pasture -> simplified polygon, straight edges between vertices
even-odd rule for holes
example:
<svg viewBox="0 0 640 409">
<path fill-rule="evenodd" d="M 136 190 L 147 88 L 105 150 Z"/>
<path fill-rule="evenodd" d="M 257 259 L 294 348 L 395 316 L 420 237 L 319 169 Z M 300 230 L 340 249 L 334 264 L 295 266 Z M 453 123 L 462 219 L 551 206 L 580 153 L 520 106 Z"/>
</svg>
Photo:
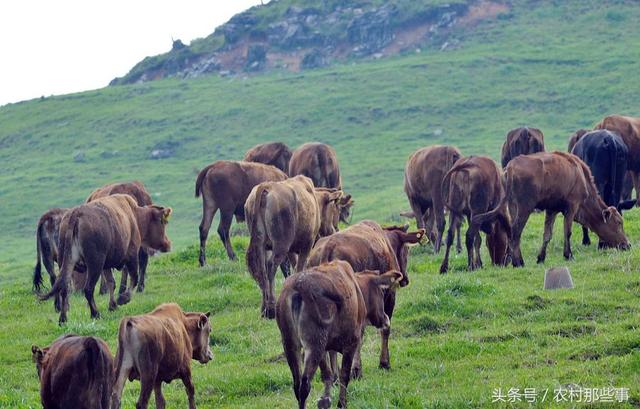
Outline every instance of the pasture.
<svg viewBox="0 0 640 409">
<path fill-rule="evenodd" d="M 484 21 L 458 49 L 442 52 L 430 50 L 391 59 L 347 65 L 296 74 L 276 72 L 263 76 L 160 81 L 29 101 L 0 107 L 0 407 L 40 408 L 37 375 L 31 359 L 31 344 L 44 346 L 66 332 L 103 337 L 115 355 L 118 322 L 122 316 L 147 312 L 161 302 L 176 301 L 186 310 L 212 310 L 212 348 L 216 358 L 206 366 L 193 362 L 197 404 L 201 407 L 250 408 L 291 408 L 295 403 L 289 370 L 283 358 L 277 326 L 259 317 L 260 291 L 245 269 L 246 226 L 234 224 L 232 240 L 240 261 L 228 262 L 214 228 L 209 237 L 208 267 L 197 268 L 197 232 L 202 202 L 192 197 L 196 171 L 218 159 L 240 159 L 246 149 L 259 142 L 281 139 L 292 147 L 313 139 L 331 144 L 338 152 L 345 190 L 355 196 L 354 220 L 373 218 L 383 223 L 400 223 L 398 212 L 409 208 L 401 187 L 405 158 L 418 147 L 438 143 L 456 144 L 464 154 L 485 154 L 497 159 L 506 130 L 524 124 L 542 128 L 548 150 L 565 149 L 568 135 L 578 128 L 589 127 L 609 112 L 638 115 L 636 78 L 639 68 L 640 9 L 631 3 L 592 1 L 536 2 L 516 1 L 508 20 Z M 452 256 L 450 274 L 442 276 L 437 273 L 443 254 L 434 256 L 428 246 L 413 248 L 409 268 L 411 284 L 399 291 L 390 344 L 392 369 L 388 372 L 378 369 L 379 336 L 369 328 L 363 348 L 364 378 L 349 384 L 349 402 L 352 408 L 408 408 L 529 407 L 529 403 L 492 404 L 493 388 L 550 389 L 543 407 L 579 405 L 550 403 L 555 388 L 577 385 L 587 388 L 627 387 L 631 398 L 622 407 L 640 407 L 640 334 L 638 330 L 640 209 L 625 213 L 625 230 L 632 243 L 631 252 L 601 251 L 580 245 L 580 229 L 573 227 L 574 262 L 563 261 L 561 223 L 557 223 L 545 266 L 569 265 L 577 288 L 572 290 L 542 291 L 544 268 L 534 263 L 542 237 L 542 215 L 533 214 L 522 238 L 525 269 L 486 267 L 472 273 L 465 271 L 466 255 Z M 151 259 L 145 292 L 114 312 L 107 312 L 107 296 L 97 297 L 103 319 L 92 321 L 83 296 L 73 295 L 68 325 L 60 328 L 51 302 L 39 303 L 31 291 L 30 281 L 35 257 L 34 232 L 38 217 L 49 207 L 78 205 L 98 185 L 135 178 L 143 181 L 158 204 L 174 207 L 175 212 L 167 231 L 175 246 L 172 253 Z M 182 384 L 176 381 L 164 389 L 169 407 L 183 407 L 187 402 Z M 138 382 L 126 385 L 122 407 L 132 407 L 140 389 Z M 152 150 L 171 150 L 167 159 L 150 160 Z M 309 404 L 314 406 L 322 385 L 316 379 Z"/>
</svg>

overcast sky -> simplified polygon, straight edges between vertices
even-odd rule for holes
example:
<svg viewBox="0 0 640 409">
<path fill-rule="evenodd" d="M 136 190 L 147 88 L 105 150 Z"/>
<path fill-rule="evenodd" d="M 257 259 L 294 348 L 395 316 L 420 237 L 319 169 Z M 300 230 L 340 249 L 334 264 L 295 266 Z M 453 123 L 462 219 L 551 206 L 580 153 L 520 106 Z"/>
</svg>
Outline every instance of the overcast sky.
<svg viewBox="0 0 640 409">
<path fill-rule="evenodd" d="M 260 0 L 185 0 L 181 1 L 151 0 L 122 0 L 98 1 L 76 0 L 0 0 L 0 105 L 38 97 L 63 94 L 105 87 L 112 78 L 126 74 L 131 67 L 145 57 L 165 52 L 171 49 L 171 38 L 180 39 L 186 44 L 196 38 L 205 37 L 235 14 L 256 4 L 260 4 Z"/>
</svg>

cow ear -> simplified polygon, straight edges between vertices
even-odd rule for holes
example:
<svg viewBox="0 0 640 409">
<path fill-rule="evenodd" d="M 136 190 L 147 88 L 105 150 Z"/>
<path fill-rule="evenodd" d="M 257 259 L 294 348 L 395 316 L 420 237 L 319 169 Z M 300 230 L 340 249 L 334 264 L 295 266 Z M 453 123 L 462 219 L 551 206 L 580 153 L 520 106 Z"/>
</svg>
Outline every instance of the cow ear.
<svg viewBox="0 0 640 409">
<path fill-rule="evenodd" d="M 202 329 L 205 328 L 208 322 L 208 315 L 206 314 L 200 314 L 200 315 L 198 323 L 198 329 Z"/>
<path fill-rule="evenodd" d="M 412 245 L 416 245 L 420 243 L 423 239 L 425 236 L 425 229 L 419 229 L 418 231 L 405 233 L 403 235 L 402 240 L 405 244 Z"/>
<path fill-rule="evenodd" d="M 211 313 L 210 311 L 209 311 L 204 314 L 208 317 L 210 317 Z"/>
<path fill-rule="evenodd" d="M 604 223 L 606 223 L 610 220 L 613 213 L 610 207 L 606 208 L 607 209 L 602 210 L 602 214 Z"/>
<path fill-rule="evenodd" d="M 162 215 L 161 220 L 162 224 L 167 224 L 170 217 L 172 213 L 172 208 L 168 207 L 170 208 L 163 208 L 162 211 Z"/>
<path fill-rule="evenodd" d="M 334 202 L 338 203 L 339 199 L 341 198 L 343 193 L 341 190 L 337 190 L 337 191 L 329 193 L 327 197 L 328 197 L 327 202 Z"/>
<path fill-rule="evenodd" d="M 374 278 L 374 282 L 379 288 L 383 290 L 390 289 L 394 289 L 398 287 L 400 282 L 404 276 L 400 271 L 391 270 L 379 276 Z"/>
<path fill-rule="evenodd" d="M 342 196 L 340 199 L 339 204 L 344 207 L 345 206 L 352 206 L 354 202 L 353 203 L 352 197 L 349 193 L 348 195 Z"/>
<path fill-rule="evenodd" d="M 32 357 L 34 362 L 37 362 L 41 360 L 44 355 L 43 351 L 37 346 L 36 345 L 32 345 Z"/>
</svg>

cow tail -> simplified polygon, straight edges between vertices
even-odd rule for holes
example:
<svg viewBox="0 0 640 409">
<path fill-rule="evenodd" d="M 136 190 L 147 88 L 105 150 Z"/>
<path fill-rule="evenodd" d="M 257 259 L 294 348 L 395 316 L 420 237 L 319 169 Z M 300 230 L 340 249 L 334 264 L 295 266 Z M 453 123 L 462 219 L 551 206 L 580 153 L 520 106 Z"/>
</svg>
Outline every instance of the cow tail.
<svg viewBox="0 0 640 409">
<path fill-rule="evenodd" d="M 42 301 L 47 300 L 54 296 L 58 295 L 61 290 L 67 287 L 69 278 L 77 260 L 73 259 L 72 249 L 74 244 L 74 237 L 77 237 L 78 233 L 79 218 L 77 212 L 72 210 L 68 220 L 67 229 L 65 229 L 64 236 L 60 237 L 59 252 L 59 259 L 61 262 L 60 269 L 60 273 L 58 278 L 48 293 L 38 296 Z"/>
<path fill-rule="evenodd" d="M 41 289 L 42 281 L 42 269 L 41 265 L 42 251 L 42 245 L 41 243 L 43 231 L 43 223 L 39 222 L 36 233 L 36 257 L 37 263 L 36 263 L 33 275 L 33 289 L 36 293 L 40 293 Z"/>
<path fill-rule="evenodd" d="M 325 327 L 331 325 L 337 314 L 341 309 L 344 301 L 341 295 L 335 292 L 327 290 L 326 288 L 320 288 L 310 285 L 303 281 L 298 280 L 294 285 L 294 288 L 301 298 L 303 303 L 307 305 L 311 312 L 312 318 L 318 324 Z M 330 308 L 331 304 L 336 306 L 336 313 L 332 315 Z"/>
<path fill-rule="evenodd" d="M 449 196 L 451 192 L 450 189 L 451 180 L 452 176 L 457 170 L 458 169 L 451 168 L 445 175 L 443 179 L 441 190 L 442 190 L 442 199 L 443 199 L 446 206 L 448 207 L 448 204 L 452 202 L 449 200 Z"/>
<path fill-rule="evenodd" d="M 605 142 L 609 145 L 608 149 L 610 166 L 610 180 L 613 185 L 611 190 L 610 188 L 611 196 L 613 196 L 615 192 L 615 185 L 619 177 L 624 177 L 624 175 L 621 176 L 617 175 L 618 151 L 619 147 L 615 142 L 610 136 L 605 136 Z M 614 205 L 612 206 L 617 206 L 620 199 L 619 197 L 610 197 L 608 201 L 607 206 Z"/>
<path fill-rule="evenodd" d="M 264 250 L 262 247 L 265 232 L 261 232 L 259 229 L 262 218 L 262 209 L 264 206 L 264 197 L 268 192 L 267 187 L 260 183 L 256 189 L 254 207 L 251 212 L 250 225 L 250 240 L 246 255 L 247 265 L 250 272 L 259 284 L 267 284 L 260 281 L 264 279 L 262 274 L 266 267 Z"/>
<path fill-rule="evenodd" d="M 207 173 L 211 167 L 211 164 L 200 171 L 197 177 L 195 185 L 195 196 L 196 198 L 200 197 L 200 196 L 202 192 L 202 186 Z"/>
<path fill-rule="evenodd" d="M 84 341 L 84 350 L 87 357 L 88 380 L 90 385 L 100 382 L 110 381 L 112 377 L 111 369 L 109 363 L 104 355 L 99 343 L 94 337 L 87 337 Z M 101 389 L 103 389 L 97 398 L 101 398 L 104 393 L 110 391 L 110 388 L 104 388 L 105 385 L 100 385 Z M 89 388 L 90 390 L 94 388 Z"/>
<path fill-rule="evenodd" d="M 114 372 L 116 380 L 120 373 L 122 369 L 125 351 L 124 347 L 125 341 L 128 337 L 128 332 L 132 329 L 133 325 L 130 317 L 124 317 L 121 321 L 119 326 L 118 335 L 118 345 L 115 359 L 116 367 Z"/>
</svg>

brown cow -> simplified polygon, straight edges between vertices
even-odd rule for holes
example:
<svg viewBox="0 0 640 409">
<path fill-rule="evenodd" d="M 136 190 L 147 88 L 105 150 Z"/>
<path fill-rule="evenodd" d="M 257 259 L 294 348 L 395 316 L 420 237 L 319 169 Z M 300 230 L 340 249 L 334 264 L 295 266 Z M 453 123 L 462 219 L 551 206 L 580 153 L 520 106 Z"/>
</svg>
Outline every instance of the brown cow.
<svg viewBox="0 0 640 409">
<path fill-rule="evenodd" d="M 469 227 L 466 233 L 466 244 L 468 256 L 468 269 L 473 270 L 482 266 L 480 254 L 481 238 L 479 234 L 481 230 L 487 234 L 487 244 L 492 263 L 496 265 L 505 265 L 508 246 L 508 239 L 510 231 L 510 218 L 506 204 L 502 205 L 495 220 L 480 226 L 470 223 L 473 216 L 493 209 L 499 205 L 504 194 L 501 178 L 501 171 L 493 160 L 485 156 L 472 156 L 459 159 L 445 176 L 442 188 L 444 201 L 450 215 L 445 256 L 440 268 L 440 273 L 447 273 L 450 249 L 453 243 L 454 230 L 461 225 L 462 219 L 466 216 L 469 223 Z"/>
<path fill-rule="evenodd" d="M 622 138 L 628 149 L 629 154 L 629 158 L 627 162 L 628 169 L 631 177 L 633 186 L 636 191 L 636 205 L 640 205 L 640 118 L 636 117 L 623 116 L 619 115 L 611 115 L 602 119 L 599 123 L 595 125 L 594 129 L 605 129 L 616 133 Z M 626 193 L 622 193 L 624 198 Z M 630 190 L 627 189 L 630 194 Z"/>
<path fill-rule="evenodd" d="M 169 383 L 175 379 L 181 379 L 186 389 L 190 409 L 195 409 L 195 391 L 191 375 L 191 360 L 193 359 L 205 364 L 214 358 L 209 345 L 209 338 L 211 330 L 210 313 L 190 312 L 183 312 L 180 306 L 174 303 L 158 305 L 151 313 L 130 317 L 124 317 L 120 323 L 118 335 L 118 344 L 112 409 L 118 409 L 126 380 L 139 379 L 141 384 L 140 395 L 135 408 L 142 409 L 147 408 L 152 390 L 155 392 L 156 409 L 165 409 L 165 401 L 161 389 L 162 382 Z"/>
<path fill-rule="evenodd" d="M 331 188 L 342 190 L 342 183 L 339 166 L 335 150 L 330 146 L 326 144 L 315 142 L 303 144 L 293 152 L 289 166 L 289 176 L 303 175 L 310 178 L 316 188 Z M 345 195 L 344 203 L 342 205 L 340 216 L 341 221 L 348 223 L 350 216 L 350 211 L 353 201 L 350 201 L 351 195 Z"/>
<path fill-rule="evenodd" d="M 339 407 L 347 407 L 346 391 L 350 380 L 350 370 L 354 358 L 361 345 L 362 337 L 367 318 L 371 316 L 374 311 L 367 311 L 366 298 L 373 305 L 372 298 L 376 298 L 378 307 L 382 305 L 382 290 L 395 286 L 402 276 L 398 271 L 390 271 L 381 275 L 377 273 L 364 273 L 356 275 L 350 265 L 342 260 L 329 263 L 307 269 L 288 278 L 285 282 L 277 303 L 276 318 L 281 335 L 284 350 L 293 378 L 293 389 L 300 408 L 304 409 L 311 389 L 311 382 L 319 365 L 325 389 L 322 397 L 318 402 L 318 407 L 325 409 L 331 407 L 330 391 L 334 380 L 332 371 L 325 352 L 334 351 L 343 355 L 340 382 Z M 380 308 L 376 311 L 383 322 L 386 317 Z M 304 362 L 304 368 L 300 369 L 300 362 Z M 304 360 L 300 354 L 304 348 Z"/>
<path fill-rule="evenodd" d="M 165 233 L 165 226 L 172 209 L 155 206 L 140 207 L 130 195 L 116 194 L 71 209 L 64 216 L 60 226 L 60 238 L 59 259 L 61 263 L 60 276 L 49 293 L 40 297 L 44 300 L 56 296 L 56 309 L 60 309 L 60 325 L 66 321 L 68 306 L 68 283 L 73 267 L 81 261 L 86 267 L 88 276 L 84 290 L 91 312 L 92 318 L 98 318 L 99 314 L 93 295 L 97 281 L 103 271 L 107 276 L 110 294 L 109 310 L 116 309 L 113 293 L 115 282 L 111 273 L 112 268 L 122 269 L 122 275 L 131 274 L 131 287 L 118 297 L 118 304 L 129 303 L 132 288 L 137 284 L 138 274 L 138 254 L 141 246 L 168 252 L 171 244 Z"/>
<path fill-rule="evenodd" d="M 73 408 L 84 409 L 109 409 L 113 382 L 113 358 L 107 344 L 101 339 L 94 337 L 78 336 L 67 334 L 54 341 L 49 347 L 41 348 L 32 345 L 32 356 L 35 363 L 40 381 L 40 393 L 43 409 Z"/>
<path fill-rule="evenodd" d="M 286 144 L 279 142 L 273 142 L 256 145 L 247 151 L 243 160 L 249 162 L 256 162 L 274 166 L 287 174 L 289 167 L 289 163 L 292 155 L 291 151 Z"/>
<path fill-rule="evenodd" d="M 444 205 L 442 194 L 442 182 L 445 175 L 462 155 L 456 147 L 435 145 L 419 149 L 410 156 L 405 167 L 404 180 L 404 189 L 416 219 L 418 228 L 425 228 L 428 236 L 434 247 L 435 253 L 439 252 L 445 225 Z M 434 221 L 436 230 L 434 234 Z"/>
<path fill-rule="evenodd" d="M 520 156 L 512 160 L 505 170 L 505 186 L 506 194 L 502 201 L 508 204 L 510 213 L 513 218 L 512 222 L 510 244 L 510 253 L 514 267 L 519 267 L 524 265 L 520 247 L 520 238 L 530 214 L 537 208 L 546 211 L 543 243 L 538 258 L 539 264 L 545 261 L 546 249 L 552 235 L 553 224 L 558 213 L 562 211 L 564 218 L 564 258 L 573 259 L 570 242 L 572 223 L 574 219 L 596 233 L 604 246 L 625 249 L 630 247 L 629 242 L 624 232 L 622 217 L 614 206 L 607 207 L 597 192 L 591 173 L 587 165 L 575 155 L 557 151 L 548 153 L 544 152 Z M 474 217 L 472 223 L 482 224 L 496 217 L 500 206 L 491 211 Z"/>
<path fill-rule="evenodd" d="M 86 200 L 85 203 L 91 202 L 99 198 L 105 197 L 116 194 L 127 194 L 133 197 L 139 206 L 149 206 L 153 204 L 151 197 L 142 182 L 136 181 L 131 182 L 111 183 L 99 188 L 93 191 Z M 145 279 L 149 256 L 149 249 L 141 248 L 139 254 L 139 278 L 137 288 L 137 292 L 143 292 L 145 284 Z M 79 289 L 84 288 L 84 284 L 86 280 L 86 275 L 82 274 L 79 275 L 74 272 L 73 277 L 74 288 Z M 123 275 L 119 290 L 119 294 L 124 293 L 127 285 L 126 280 L 126 276 Z M 107 292 L 105 277 L 101 276 L 100 295 Z"/>
<path fill-rule="evenodd" d="M 526 155 L 545 151 L 544 144 L 544 137 L 542 131 L 536 128 L 523 127 L 510 130 L 502 147 L 501 163 L 504 169 L 512 159 L 520 155 Z"/>
<path fill-rule="evenodd" d="M 33 275 L 33 290 L 38 293 L 41 291 L 42 280 L 41 261 L 47 271 L 52 286 L 54 285 L 56 278 L 54 262 L 58 263 L 59 226 L 64 215 L 69 209 L 63 208 L 53 208 L 44 213 L 39 220 L 36 232 L 36 255 L 37 261 Z"/>
<path fill-rule="evenodd" d="M 254 187 L 246 201 L 245 212 L 251 237 L 246 256 L 248 269 L 259 285 L 263 295 L 261 312 L 263 317 L 271 319 L 275 316 L 274 280 L 277 267 L 287 259 L 293 260 L 297 257 L 294 271 L 299 272 L 304 268 L 308 255 L 317 239 L 334 233 L 337 229 L 339 213 L 338 201 L 342 195 L 341 191 L 314 190 L 312 179 L 300 175 L 280 182 L 264 182 Z"/>
<path fill-rule="evenodd" d="M 364 220 L 330 236 L 318 240 L 313 249 L 307 262 L 307 267 L 317 266 L 321 264 L 335 260 L 347 261 L 356 272 L 368 270 L 385 272 L 392 270 L 400 271 L 403 275 L 400 286 L 405 287 L 409 282 L 407 270 L 408 258 L 408 247 L 420 242 L 425 233 L 423 229 L 413 232 L 407 232 L 407 227 L 388 227 L 384 229 L 374 221 Z M 380 358 L 380 367 L 387 369 L 390 368 L 390 362 L 388 344 L 390 328 L 382 328 L 380 333 L 382 342 Z M 395 289 L 385 290 L 384 305 L 384 311 L 391 320 L 395 304 L 396 294 Z M 357 360 L 354 366 L 354 376 L 359 377 L 361 372 L 361 363 Z"/>
<path fill-rule="evenodd" d="M 354 204 L 354 199 L 353 201 L 351 194 L 342 195 L 338 203 L 339 209 L 339 220 L 345 223 L 349 224 L 349 220 L 351 215 L 351 209 Z M 341 191 L 340 189 L 332 188 L 317 187 L 314 189 L 318 192 L 321 191 L 325 191 L 330 193 L 332 192 Z"/>
<path fill-rule="evenodd" d="M 575 145 L 582 137 L 583 136 L 590 131 L 586 129 L 579 129 L 570 136 L 568 142 L 568 146 L 567 150 L 568 152 L 572 152 L 573 148 Z"/>
<path fill-rule="evenodd" d="M 234 261 L 236 257 L 231 245 L 229 233 L 234 214 L 237 222 L 243 222 L 245 217 L 244 212 L 244 206 L 247 198 L 254 186 L 266 181 L 281 181 L 287 179 L 287 175 L 273 166 L 252 162 L 220 160 L 204 168 L 197 177 L 195 188 L 195 196 L 199 198 L 202 193 L 203 201 L 203 217 L 199 228 L 200 234 L 200 247 L 199 264 L 203 267 L 206 263 L 206 243 L 210 227 L 218 208 L 221 213 L 220 220 L 217 231 L 224 244 L 229 259 Z"/>
</svg>

